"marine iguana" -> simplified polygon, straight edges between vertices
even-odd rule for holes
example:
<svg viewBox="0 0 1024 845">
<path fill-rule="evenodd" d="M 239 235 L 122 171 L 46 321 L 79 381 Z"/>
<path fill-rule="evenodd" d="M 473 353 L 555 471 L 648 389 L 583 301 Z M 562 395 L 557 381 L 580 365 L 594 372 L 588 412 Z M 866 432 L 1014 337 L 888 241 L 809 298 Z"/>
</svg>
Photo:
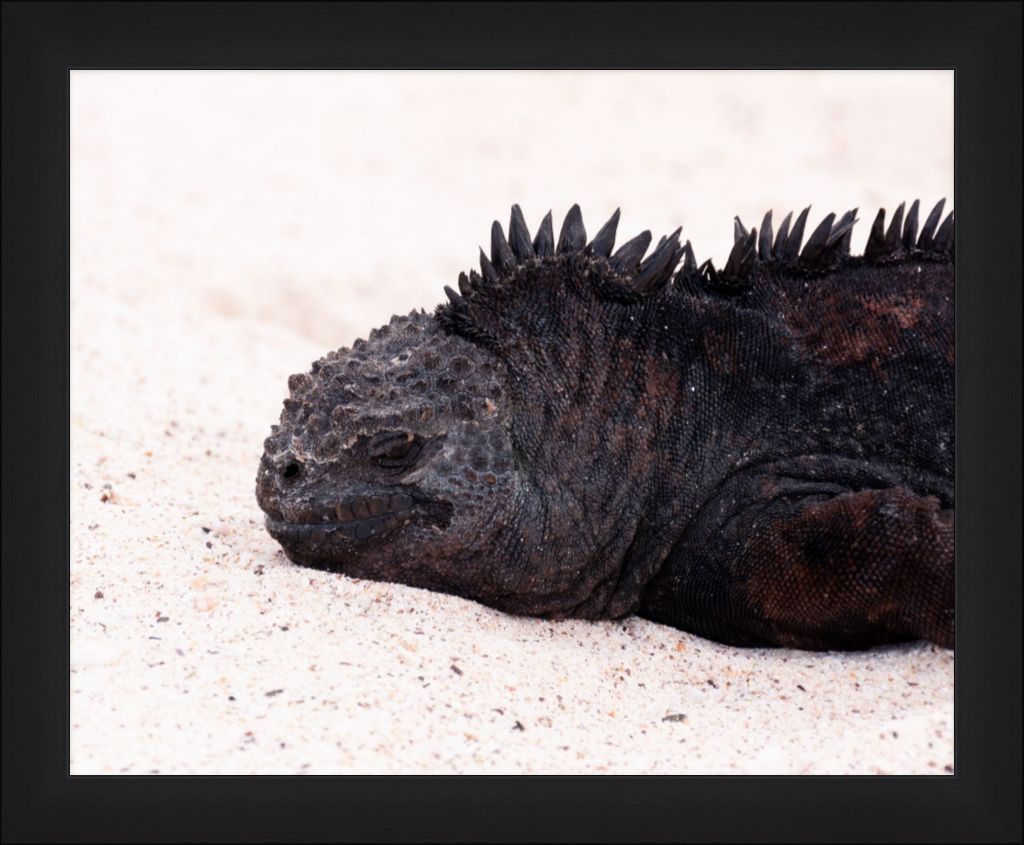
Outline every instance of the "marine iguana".
<svg viewBox="0 0 1024 845">
<path fill-rule="evenodd" d="M 849 255 L 856 210 L 823 219 L 801 249 L 809 208 L 773 231 L 771 211 L 749 232 L 736 217 L 734 246 L 723 268 L 698 263 L 677 229 L 646 254 L 652 236 L 645 230 L 613 252 L 619 210 L 588 242 L 579 206 L 572 206 L 555 241 L 550 211 L 532 238 L 519 208 L 513 205 L 507 238 L 499 222 L 492 225 L 490 256 L 480 252 L 480 272 L 464 272 L 433 315 L 417 310 L 314 362 L 310 372 L 291 376 L 281 418 L 266 441 L 255 488 L 268 530 L 292 561 L 361 578 L 398 582 L 467 597 L 507 612 L 545 617 L 618 618 L 634 613 L 726 644 L 848 650 L 921 637 L 950 648 L 954 645 L 953 462 L 953 213 L 941 223 L 941 200 L 918 231 L 919 202 L 898 208 L 887 228 L 879 210 L 863 256 Z"/>
</svg>

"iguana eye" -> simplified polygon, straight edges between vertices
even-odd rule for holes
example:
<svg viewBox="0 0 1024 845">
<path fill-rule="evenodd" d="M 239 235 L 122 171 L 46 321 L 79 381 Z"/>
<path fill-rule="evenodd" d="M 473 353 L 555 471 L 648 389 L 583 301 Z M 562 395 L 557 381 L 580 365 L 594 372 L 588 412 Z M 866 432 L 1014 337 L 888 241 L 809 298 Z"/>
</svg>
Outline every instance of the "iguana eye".
<svg viewBox="0 0 1024 845">
<path fill-rule="evenodd" d="M 369 454 L 383 466 L 388 467 L 397 467 L 406 465 L 414 460 L 423 442 L 418 437 L 410 432 L 397 431 L 383 433 L 374 437 L 369 446 Z"/>
</svg>

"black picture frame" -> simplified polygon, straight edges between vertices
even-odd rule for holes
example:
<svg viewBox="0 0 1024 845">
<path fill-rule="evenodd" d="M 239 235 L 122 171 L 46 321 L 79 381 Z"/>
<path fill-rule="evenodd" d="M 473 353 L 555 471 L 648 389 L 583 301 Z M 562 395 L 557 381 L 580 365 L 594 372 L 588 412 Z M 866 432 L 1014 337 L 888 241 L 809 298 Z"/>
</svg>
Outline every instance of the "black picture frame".
<svg viewBox="0 0 1024 845">
<path fill-rule="evenodd" d="M 172 3 L 3 3 L 2 355 L 3 841 L 752 841 L 1021 841 L 1021 123 L 1022 7 L 1021 2 L 923 3 Z M 68 777 L 69 319 L 69 68 L 954 68 L 956 99 L 957 591 L 956 774 L 950 777 L 77 777 Z"/>
</svg>

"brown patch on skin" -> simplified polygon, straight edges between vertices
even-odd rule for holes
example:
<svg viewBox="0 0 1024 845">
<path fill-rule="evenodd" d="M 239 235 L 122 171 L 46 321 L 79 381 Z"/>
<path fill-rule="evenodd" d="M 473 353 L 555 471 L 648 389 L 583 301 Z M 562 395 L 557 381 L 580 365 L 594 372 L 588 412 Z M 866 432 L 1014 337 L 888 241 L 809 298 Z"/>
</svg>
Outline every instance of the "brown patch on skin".
<svg viewBox="0 0 1024 845">
<path fill-rule="evenodd" d="M 828 636 L 865 637 L 880 626 L 897 636 L 924 637 L 952 648 L 953 570 L 953 510 L 941 510 L 935 497 L 920 497 L 902 488 L 844 493 L 825 502 L 814 502 L 787 509 L 753 537 L 747 555 L 750 573 L 745 585 L 746 600 L 780 644 L 806 648 L 828 642 Z"/>
<path fill-rule="evenodd" d="M 903 332 L 916 330 L 925 305 L 923 298 L 898 295 L 874 297 L 859 297 L 845 291 L 822 291 L 806 311 L 795 311 L 791 324 L 802 346 L 817 360 L 832 365 L 849 365 L 870 361 L 877 376 L 885 377 L 880 360 L 889 357 L 898 345 Z"/>
<path fill-rule="evenodd" d="M 895 319 L 901 329 L 909 329 L 915 327 L 924 305 L 923 300 L 916 297 L 908 301 L 902 296 L 879 299 L 865 299 L 863 305 L 866 310 L 878 316 L 889 315 Z"/>
<path fill-rule="evenodd" d="M 773 622 L 784 621 L 792 612 L 793 605 L 798 602 L 808 611 L 813 625 L 819 627 L 827 623 L 841 608 L 832 600 L 840 594 L 841 572 L 851 561 L 838 566 L 834 555 L 828 562 L 814 560 L 805 543 L 821 528 L 822 506 L 813 503 L 786 522 L 774 524 L 756 540 L 752 549 L 752 556 L 759 560 L 785 563 L 785 572 L 783 580 L 778 579 L 778 566 L 757 565 L 748 584 L 748 595 L 753 603 L 759 602 L 766 617 Z M 860 503 L 849 502 L 830 515 L 830 519 L 848 533 L 855 533 L 863 529 L 864 513 Z M 851 556 L 851 548 L 835 548 L 835 555 Z M 772 581 L 765 582 L 759 577 L 774 569 Z"/>
</svg>

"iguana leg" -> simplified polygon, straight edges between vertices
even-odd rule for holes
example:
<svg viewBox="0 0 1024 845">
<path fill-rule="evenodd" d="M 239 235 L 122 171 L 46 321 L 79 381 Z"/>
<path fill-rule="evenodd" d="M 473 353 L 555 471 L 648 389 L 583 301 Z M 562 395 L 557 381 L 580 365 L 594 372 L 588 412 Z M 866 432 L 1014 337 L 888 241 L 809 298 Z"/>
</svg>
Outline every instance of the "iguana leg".
<svg viewBox="0 0 1024 845">
<path fill-rule="evenodd" d="M 662 581 L 645 600 L 645 609 L 666 603 L 666 589 L 679 590 L 675 598 L 679 626 L 739 644 L 773 644 L 805 649 L 860 648 L 893 641 L 923 638 L 951 648 L 954 642 L 954 576 L 953 509 L 942 509 L 937 498 L 918 495 L 902 487 L 769 499 L 727 518 L 715 533 L 688 541 L 690 559 L 673 583 Z"/>
<path fill-rule="evenodd" d="M 936 498 L 919 496 L 901 487 L 841 494 L 825 501 L 805 501 L 781 507 L 752 534 L 744 553 L 746 574 L 743 590 L 751 611 L 776 633 L 779 644 L 809 647 L 830 642 L 881 642 L 904 638 L 924 638 L 951 648 L 954 640 L 953 511 L 941 509 Z"/>
</svg>

